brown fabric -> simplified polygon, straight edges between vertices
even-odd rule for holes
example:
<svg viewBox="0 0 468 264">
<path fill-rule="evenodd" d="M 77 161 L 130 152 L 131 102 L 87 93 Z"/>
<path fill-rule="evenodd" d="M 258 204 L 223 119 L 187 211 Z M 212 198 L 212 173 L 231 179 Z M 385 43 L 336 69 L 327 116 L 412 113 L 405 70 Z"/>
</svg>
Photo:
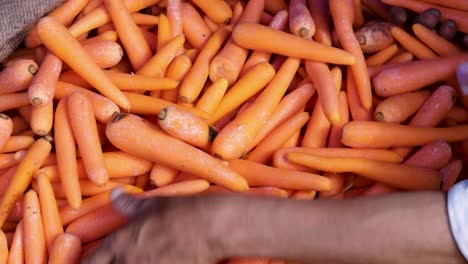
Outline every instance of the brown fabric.
<svg viewBox="0 0 468 264">
<path fill-rule="evenodd" d="M 24 39 L 29 29 L 42 17 L 59 5 L 65 1 L 63 0 L 0 0 L 0 62 L 4 60 L 13 50 L 17 48 Z"/>
</svg>

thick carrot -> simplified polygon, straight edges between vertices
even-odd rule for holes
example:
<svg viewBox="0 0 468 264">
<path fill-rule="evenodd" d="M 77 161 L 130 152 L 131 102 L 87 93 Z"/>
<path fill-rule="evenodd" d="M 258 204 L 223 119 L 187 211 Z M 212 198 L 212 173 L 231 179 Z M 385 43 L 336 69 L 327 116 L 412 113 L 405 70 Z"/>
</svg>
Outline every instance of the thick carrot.
<svg viewBox="0 0 468 264">
<path fill-rule="evenodd" d="M 30 84 L 34 76 L 38 70 L 38 65 L 32 60 L 23 59 L 19 59 L 12 62 L 4 69 L 0 73 L 0 95 L 8 94 L 26 89 Z"/>
<path fill-rule="evenodd" d="M 404 162 L 404 164 L 412 166 L 424 167 L 434 169 L 440 169 L 446 165 L 449 161 L 452 156 L 452 150 L 450 145 L 445 141 L 441 140 L 437 140 L 422 147 L 415 153 Z"/>
<path fill-rule="evenodd" d="M 196 5 L 209 17 L 216 23 L 220 24 L 223 23 L 229 23 L 230 20 L 232 16 L 232 11 L 229 5 L 223 1 L 221 0 L 193 0 L 195 1 L 191 1 Z"/>
<path fill-rule="evenodd" d="M 356 60 L 354 56 L 343 50 L 321 44 L 313 41 L 307 40 L 295 35 L 272 29 L 266 26 L 250 23 L 244 23 L 237 26 L 233 31 L 233 40 L 242 47 L 249 49 L 259 50 L 291 57 L 301 58 L 321 62 L 349 65 L 354 64 Z M 291 46 L 297 47 L 291 50 Z"/>
<path fill-rule="evenodd" d="M 74 264 L 79 263 L 81 252 L 81 242 L 78 237 L 71 234 L 66 233 L 58 235 L 51 248 L 49 253 L 49 257 L 48 264 L 56 264 L 67 263 Z"/>
<path fill-rule="evenodd" d="M 212 35 L 198 55 L 193 65 L 188 72 L 181 84 L 179 90 L 179 101 L 184 102 L 194 102 L 201 92 L 207 79 L 209 75 L 209 71 L 210 63 L 216 54 L 221 48 L 224 43 L 228 38 L 231 32 L 232 28 L 229 26 L 221 28 Z"/>
<path fill-rule="evenodd" d="M 374 120 L 382 122 L 401 123 L 417 112 L 424 103 L 431 93 L 428 91 L 421 91 L 419 92 L 410 92 L 392 96 L 386 99 L 377 105 L 374 115 Z"/>
<path fill-rule="evenodd" d="M 13 123 L 11 118 L 6 115 L 2 113 L 0 113 L 0 151 L 6 152 L 3 150 L 5 145 L 9 139 L 12 133 L 13 129 Z"/>
<path fill-rule="evenodd" d="M 394 56 L 398 51 L 398 46 L 395 44 L 393 44 L 389 46 L 374 54 L 366 59 L 366 64 L 368 67 L 377 66 L 384 64 Z"/>
<path fill-rule="evenodd" d="M 50 132 L 52 128 L 53 122 L 53 103 L 51 100 L 49 103 L 37 106 L 33 106 L 32 108 L 30 125 L 32 130 L 36 135 L 43 136 L 47 135 Z"/>
<path fill-rule="evenodd" d="M 188 72 L 192 66 L 192 60 L 186 55 L 182 54 L 173 59 L 173 60 L 169 65 L 166 71 L 166 77 L 179 82 L 183 80 Z M 174 89 L 161 91 L 161 99 L 174 103 L 176 103 L 178 98 L 179 90 L 178 86 Z"/>
<path fill-rule="evenodd" d="M 237 159 L 229 161 L 229 167 L 244 177 L 251 186 L 270 187 L 298 190 L 315 190 L 317 191 L 328 190 L 332 187 L 330 181 L 326 178 L 319 175 L 291 170 L 282 169 L 270 167 L 262 164 L 250 161 Z"/>
<path fill-rule="evenodd" d="M 382 71 L 375 76 L 372 81 L 376 94 L 382 97 L 386 97 L 406 92 L 415 91 L 429 85 L 455 76 L 457 67 L 460 63 L 468 61 L 468 55 L 457 54 L 459 55 L 447 57 L 442 57 L 430 60 L 418 61 L 396 65 Z"/>
<path fill-rule="evenodd" d="M 29 99 L 32 104 L 36 106 L 45 105 L 52 102 L 53 96 L 55 92 L 55 87 L 59 77 L 62 67 L 62 61 L 53 54 L 49 52 L 45 57 L 40 66 L 38 72 L 37 72 L 28 88 L 28 93 Z"/>
<path fill-rule="evenodd" d="M 157 32 L 157 49 L 158 51 L 162 49 L 165 44 L 172 39 L 171 26 L 167 16 L 163 14 L 159 15 L 159 20 Z"/>
<path fill-rule="evenodd" d="M 109 177 L 107 170 L 104 163 L 102 151 L 97 130 L 96 120 L 94 116 L 92 104 L 86 95 L 78 92 L 75 92 L 69 96 L 67 103 L 67 108 L 71 127 L 79 149 L 82 156 L 85 169 L 90 180 L 91 180 L 98 185 L 103 185 L 108 181 Z"/>
<path fill-rule="evenodd" d="M 10 250 L 8 258 L 8 264 L 20 264 L 24 263 L 24 248 L 23 227 L 23 221 L 20 221 L 17 226 L 15 232 L 12 243 L 11 244 Z"/>
<path fill-rule="evenodd" d="M 441 175 L 443 183 L 442 187 L 442 191 L 449 191 L 449 190 L 455 183 L 462 169 L 462 161 L 460 160 L 453 160 L 440 170 Z"/>
<path fill-rule="evenodd" d="M 407 50 L 413 54 L 418 58 L 422 60 L 432 59 L 437 58 L 437 54 L 436 54 L 430 49 L 418 40 L 412 36 L 402 29 L 395 26 L 390 30 L 393 37 Z"/>
<path fill-rule="evenodd" d="M 460 52 L 460 49 L 449 41 L 422 25 L 420 24 L 414 24 L 412 27 L 414 34 L 425 44 L 439 55 L 442 56 L 447 56 L 455 54 Z"/>
<path fill-rule="evenodd" d="M 182 196 L 193 195 L 201 193 L 207 190 L 210 185 L 208 181 L 201 179 L 197 179 L 195 180 L 191 180 L 175 183 L 168 185 L 155 189 L 135 195 L 140 198 L 149 198 L 159 196 Z"/>
<path fill-rule="evenodd" d="M 406 147 L 419 146 L 424 145 L 436 140 L 445 140 L 449 142 L 452 142 L 464 140 L 468 138 L 468 125 L 444 128 L 425 127 L 406 125 L 402 125 L 390 123 L 363 121 L 353 121 L 348 123 L 344 126 L 341 141 L 348 146 L 358 148 L 382 148 L 399 146 Z"/>
<path fill-rule="evenodd" d="M 12 136 L 6 141 L 1 150 L 4 153 L 15 152 L 21 150 L 27 149 L 34 143 L 34 139 L 33 136 L 25 136 L 20 135 L 16 136 Z"/>
<path fill-rule="evenodd" d="M 453 120 L 457 122 L 463 123 L 468 122 L 468 110 L 465 109 L 465 108 L 458 106 L 453 106 L 448 113 L 446 118 L 449 119 Z M 14 118 L 11 119 L 14 121 Z"/>
<path fill-rule="evenodd" d="M 406 165 L 397 164 L 358 158 L 338 158 L 322 157 L 301 153 L 288 153 L 287 158 L 292 162 L 322 171 L 337 172 L 337 173 L 350 172 L 358 174 L 362 176 L 367 177 L 386 184 L 390 186 L 406 190 L 436 190 L 440 188 L 440 172 L 431 169 L 414 167 Z"/>
<path fill-rule="evenodd" d="M 12 130 L 11 135 L 16 135 L 29 129 L 29 123 L 23 118 L 19 115 L 11 118 L 13 126 Z M 1 150 L 1 146 L 0 148 Z"/>
<path fill-rule="evenodd" d="M 145 64 L 137 71 L 137 74 L 146 76 L 155 77 L 163 77 L 168 66 L 173 59 L 178 55 L 177 53 L 183 46 L 185 39 L 183 35 L 178 35 L 172 39 L 163 47 Z"/>
<path fill-rule="evenodd" d="M 15 203 L 28 187 L 36 170 L 38 170 L 43 162 L 45 160 L 51 149 L 51 144 L 46 138 L 40 138 L 30 147 L 26 155 L 19 164 L 4 195 L 0 203 L 0 225 L 3 225 L 11 209 Z"/>
<path fill-rule="evenodd" d="M 248 186 L 244 179 L 217 160 L 204 152 L 193 147 L 179 140 L 165 135 L 153 128 L 153 126 L 134 115 L 116 115 L 114 121 L 108 124 L 106 134 L 112 144 L 128 153 L 136 156 L 143 157 L 151 161 L 169 166 L 184 171 L 189 171 L 212 182 L 222 185 L 234 190 L 243 191 L 247 190 Z M 140 140 L 143 136 L 147 139 L 144 143 Z M 200 162 L 204 162 L 205 166 L 199 166 Z M 152 146 L 155 144 L 159 146 Z"/>
<path fill-rule="evenodd" d="M 122 93 L 93 61 L 76 39 L 74 39 L 67 29 L 52 18 L 46 17 L 39 21 L 37 29 L 38 34 L 45 46 L 53 52 L 58 57 L 62 59 L 66 63 L 89 83 L 102 93 L 121 107 L 126 110 L 130 109 L 130 105 L 128 101 Z"/>
<path fill-rule="evenodd" d="M 408 52 L 404 52 L 400 54 L 395 56 L 388 61 L 387 64 L 387 65 L 391 66 L 390 64 L 404 63 L 408 62 L 413 61 L 414 57 L 414 56 L 412 53 Z M 373 77 L 373 73 L 372 75 L 369 71 L 370 76 Z"/>
<path fill-rule="evenodd" d="M 284 95 L 291 81 L 296 73 L 300 63 L 300 59 L 294 58 L 288 58 L 283 64 L 278 72 L 261 94 L 249 108 L 239 115 L 219 132 L 213 143 L 212 152 L 216 155 L 225 159 L 232 159 L 241 157 L 246 151 L 249 146 L 264 125 L 265 125 Z M 252 71 L 256 68 L 263 64 L 258 64 Z M 244 79 L 249 74 L 246 74 Z M 225 97 L 229 94 L 229 91 Z"/>
<path fill-rule="evenodd" d="M 181 11 L 183 18 L 182 22 L 183 28 L 183 32 L 187 39 L 188 43 L 192 45 L 193 47 L 201 50 L 213 33 L 210 30 L 201 16 L 195 8 L 191 4 L 187 3 L 182 3 L 181 7 Z"/>
<path fill-rule="evenodd" d="M 228 87 L 228 83 L 226 79 L 222 78 L 216 81 L 205 90 L 203 94 L 197 102 L 196 104 L 196 108 L 209 114 L 212 114 L 216 110 L 225 94 Z"/>
<path fill-rule="evenodd" d="M 43 225 L 47 223 L 42 223 L 41 216 L 41 210 L 37 194 L 34 190 L 30 190 L 25 194 L 24 201 L 24 207 L 23 211 L 24 213 L 22 223 L 23 221 L 23 231 L 25 263 L 45 263 L 47 254 L 46 243 L 44 235 L 44 230 Z"/>
<path fill-rule="evenodd" d="M 179 170 L 163 165 L 158 164 L 154 164 L 150 174 L 150 179 L 152 183 L 159 187 L 164 186 L 170 184 L 179 173 Z"/>
<path fill-rule="evenodd" d="M 371 85 L 364 56 L 360 45 L 356 37 L 352 26 L 354 14 L 353 13 L 353 4 L 352 0 L 341 1 L 331 0 L 330 3 L 330 9 L 335 26 L 335 30 L 339 40 L 344 49 L 350 53 L 355 57 L 355 63 L 350 66 L 351 71 L 353 75 L 356 84 L 356 88 L 360 97 L 362 106 L 366 109 L 369 109 L 372 105 L 372 96 Z"/>
<path fill-rule="evenodd" d="M 213 82 L 220 78 L 225 78 L 229 83 L 231 85 L 238 79 L 240 72 L 244 64 L 248 54 L 248 47 L 245 47 L 238 45 L 239 43 L 233 41 L 232 36 L 226 44 L 213 59 L 210 65 L 209 76 Z M 243 23 L 259 23 L 264 7 L 265 0 L 252 0 L 247 3 L 244 9 L 235 28 L 236 28 Z"/>
<path fill-rule="evenodd" d="M 307 39 L 311 39 L 314 35 L 316 30 L 314 21 L 310 13 L 305 0 L 291 0 L 289 6 L 289 26 L 290 32 L 294 34 Z"/>
<path fill-rule="evenodd" d="M 459 30 L 465 33 L 468 33 L 468 19 L 467 12 L 464 11 L 431 4 L 425 2 L 419 1 L 392 0 L 382 0 L 383 3 L 390 5 L 406 8 L 418 13 L 421 13 L 428 9 L 433 8 L 438 9 L 441 13 L 441 19 L 446 20 L 450 19 L 455 21 Z"/>
</svg>

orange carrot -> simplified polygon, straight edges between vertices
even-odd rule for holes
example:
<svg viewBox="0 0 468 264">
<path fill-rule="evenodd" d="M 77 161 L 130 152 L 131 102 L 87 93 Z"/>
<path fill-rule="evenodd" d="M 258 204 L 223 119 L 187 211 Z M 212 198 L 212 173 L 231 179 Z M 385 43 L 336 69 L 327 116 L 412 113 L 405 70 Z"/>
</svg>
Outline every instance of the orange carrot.
<svg viewBox="0 0 468 264">
<path fill-rule="evenodd" d="M 22 223 L 23 221 L 23 232 L 25 263 L 45 263 L 47 254 L 46 243 L 44 236 L 43 223 L 41 219 L 41 209 L 39 203 L 38 196 L 34 190 L 30 190 L 25 194 L 24 201 L 24 213 Z"/>
<path fill-rule="evenodd" d="M 390 64 L 404 63 L 407 62 L 413 61 L 414 56 L 412 53 L 408 52 L 405 52 L 395 56 L 388 61 L 387 64 L 387 65 L 391 66 Z M 373 73 L 372 75 L 369 71 L 369 75 L 372 77 L 373 77 Z"/>
<path fill-rule="evenodd" d="M 332 45 L 332 38 L 330 29 L 329 24 L 329 1 L 325 0 L 308 0 L 308 6 L 313 19 L 316 26 L 316 32 L 314 36 L 314 40 L 325 45 L 330 46 Z"/>
<path fill-rule="evenodd" d="M 332 126 L 330 132 L 328 144 L 328 147 L 342 147 L 343 145 L 340 140 L 341 135 L 342 131 L 344 125 L 349 122 L 349 110 L 346 92 L 342 91 L 341 91 L 339 95 L 340 114 L 341 118 L 340 122 L 336 124 L 332 124 Z"/>
<path fill-rule="evenodd" d="M 67 29 L 52 18 L 46 17 L 39 21 L 37 29 L 38 34 L 44 45 L 65 62 L 89 83 L 102 93 L 121 107 L 126 110 L 130 109 L 130 105 L 128 101 L 119 89 L 113 84 L 96 64 L 92 60 L 76 39 L 74 39 Z"/>
<path fill-rule="evenodd" d="M 174 169 L 170 167 L 164 165 L 154 164 L 152 170 L 151 169 L 150 179 L 152 183 L 159 187 L 164 186 L 170 184 L 179 173 L 179 170 Z"/>
<path fill-rule="evenodd" d="M 371 86 L 363 53 L 359 43 L 355 36 L 352 26 L 354 16 L 353 11 L 353 4 L 352 0 L 341 1 L 331 0 L 330 3 L 330 8 L 334 23 L 336 32 L 340 42 L 344 49 L 350 53 L 355 57 L 355 63 L 350 66 L 356 85 L 356 89 L 361 100 L 361 103 L 364 109 L 369 109 L 372 105 L 372 97 Z"/>
<path fill-rule="evenodd" d="M 315 174 L 296 171 L 276 168 L 271 167 L 258 163 L 250 161 L 237 159 L 229 161 L 229 167 L 244 177 L 251 186 L 260 186 L 273 187 L 298 190 L 315 190 L 319 191 L 324 190 L 328 190 L 332 187 L 330 181 L 326 178 Z"/>
<path fill-rule="evenodd" d="M 209 75 L 209 71 L 210 63 L 216 54 L 221 48 L 223 44 L 229 36 L 231 31 L 231 27 L 224 27 L 216 31 L 207 42 L 196 59 L 192 68 L 191 68 L 182 82 L 180 88 L 180 95 L 179 100 L 182 102 L 193 102 L 199 95 L 202 90 L 205 83 Z"/>
<path fill-rule="evenodd" d="M 130 154 L 146 158 L 154 162 L 163 164 L 184 171 L 190 171 L 195 174 L 212 182 L 225 186 L 234 190 L 243 191 L 247 190 L 248 186 L 244 179 L 232 171 L 219 161 L 200 150 L 190 146 L 174 138 L 165 135 L 153 128 L 153 126 L 134 115 L 120 115 L 115 116 L 114 122 L 108 123 L 106 134 L 112 144 Z M 200 167 L 198 163 L 203 160 L 207 166 Z M 144 143 L 139 140 L 143 137 L 147 139 Z M 156 148 L 153 143 L 158 145 Z"/>
<path fill-rule="evenodd" d="M 318 101 L 315 105 L 307 126 L 301 145 L 304 147 L 326 147 L 328 135 L 331 127 L 331 123 L 328 120 L 323 112 L 321 104 Z"/>
<path fill-rule="evenodd" d="M 229 25 L 237 25 L 238 21 L 242 14 L 244 9 L 244 6 L 241 4 L 243 3 L 239 1 L 231 8 L 233 9 L 232 13 L 233 11 L 232 17 L 229 23 Z"/>
<path fill-rule="evenodd" d="M 363 17 L 362 10 L 361 1 L 359 0 L 353 0 L 353 7 L 354 13 L 353 18 L 354 16 L 353 23 L 353 27 L 357 28 L 363 26 L 365 22 L 365 18 Z"/>
<path fill-rule="evenodd" d="M 455 54 L 460 52 L 460 49 L 449 41 L 422 25 L 420 24 L 414 24 L 412 27 L 413 31 L 418 38 L 425 44 L 439 55 L 442 56 L 447 56 Z"/>
<path fill-rule="evenodd" d="M 229 5 L 223 1 L 219 0 L 193 0 L 195 1 L 191 1 L 196 5 L 209 17 L 216 23 L 220 24 L 223 23 L 229 23 L 230 20 L 232 16 L 232 11 Z"/>
<path fill-rule="evenodd" d="M 337 172 L 335 173 L 352 172 L 364 176 L 397 188 L 408 190 L 436 190 L 440 188 L 440 172 L 431 169 L 414 167 L 406 165 L 397 164 L 358 158 L 338 158 L 322 157 L 301 153 L 288 153 L 287 158 L 292 162 L 322 171 Z"/>
<path fill-rule="evenodd" d="M 191 180 L 175 183 L 168 185 L 139 194 L 136 195 L 137 197 L 142 198 L 149 198 L 159 196 L 182 196 L 193 195 L 201 193 L 208 189 L 210 185 L 206 180 L 200 179 L 195 180 Z"/>
<path fill-rule="evenodd" d="M 10 63 L 5 69 L 0 72 L 0 95 L 8 94 L 26 89 L 30 84 L 34 76 L 38 70 L 38 65 L 34 61 L 30 60 L 23 59 L 19 59 Z"/>
<path fill-rule="evenodd" d="M 382 97 L 386 97 L 406 92 L 415 91 L 429 85 L 449 78 L 455 76 L 457 67 L 460 63 L 468 61 L 468 56 L 459 54 L 451 57 L 443 57 L 435 59 L 422 61 L 418 61 L 397 65 L 382 71 L 375 76 L 372 81 L 376 94 Z"/>
<path fill-rule="evenodd" d="M 425 45 L 402 29 L 399 28 L 395 26 L 391 28 L 391 33 L 394 38 L 406 49 L 413 54 L 418 58 L 422 60 L 433 59 L 437 57 L 437 55 Z"/>
<path fill-rule="evenodd" d="M 314 200 L 316 196 L 317 192 L 315 191 L 295 191 L 290 197 L 291 199 L 298 200 Z"/>
<path fill-rule="evenodd" d="M 287 5 L 284 0 L 265 0 L 265 10 L 269 12 L 269 13 L 276 14 L 280 11 L 282 10 L 286 10 L 287 9 Z"/>
<path fill-rule="evenodd" d="M 94 88 L 82 78 L 75 72 L 71 70 L 70 71 L 66 71 L 62 72 L 59 78 L 59 82 L 57 84 L 58 86 L 60 82 L 64 82 L 89 89 L 90 89 Z M 126 61 L 121 61 L 116 67 L 121 67 L 122 63 Z M 128 68 L 128 72 L 132 71 L 131 70 L 130 65 Z"/>
<path fill-rule="evenodd" d="M 87 96 L 81 93 L 75 92 L 69 96 L 67 103 L 67 108 L 71 127 L 79 149 L 82 156 L 85 169 L 90 180 L 99 185 L 104 185 L 108 180 L 109 176 L 104 163 L 102 151 L 98 135 L 96 121 L 94 115 L 91 101 L 89 100 Z"/>
<path fill-rule="evenodd" d="M 170 63 L 167 69 L 166 73 L 166 77 L 178 81 L 182 81 L 192 66 L 192 61 L 188 56 L 184 55 L 179 55 Z M 161 91 L 161 99 L 174 103 L 176 104 L 179 92 L 178 86 L 176 89 Z"/>
<path fill-rule="evenodd" d="M 103 69 L 113 67 L 117 65 L 121 61 L 123 56 L 123 52 L 122 48 L 119 44 L 114 41 L 110 40 L 93 40 L 95 41 L 87 42 L 82 45 L 84 49 L 91 58 L 99 67 Z M 105 34 L 104 32 L 100 35 Z"/>
<path fill-rule="evenodd" d="M 132 13 L 131 16 L 135 24 L 142 26 L 154 26 L 158 24 L 159 20 L 157 16 L 152 15 L 148 14 L 136 13 Z"/>
<path fill-rule="evenodd" d="M 403 163 L 411 166 L 424 167 L 434 169 L 440 169 L 446 165 L 449 161 L 452 156 L 452 152 L 451 147 L 447 142 L 442 140 L 438 140 L 423 146 L 422 148 L 415 153 Z"/>
<path fill-rule="evenodd" d="M 101 6 L 103 2 L 103 0 L 89 0 L 85 7 L 83 8 L 82 12 L 84 15 L 88 14 L 96 8 Z"/>
<path fill-rule="evenodd" d="M 11 135 L 16 135 L 29 129 L 29 123 L 23 118 L 19 115 L 11 118 L 13 126 L 12 130 Z M 0 148 L 1 150 L 1 146 Z"/>
<path fill-rule="evenodd" d="M 45 160 L 51 149 L 51 144 L 46 138 L 40 138 L 30 147 L 26 155 L 19 164 L 11 179 L 11 181 L 0 203 L 0 225 L 3 225 L 11 209 L 20 196 L 22 195 L 29 185 L 36 170 L 38 170 L 43 162 Z"/>
<path fill-rule="evenodd" d="M 34 139 L 33 136 L 25 136 L 19 135 L 17 136 L 12 136 L 7 140 L 3 146 L 2 151 L 4 153 L 15 152 L 21 150 L 27 149 L 34 143 Z"/>
<path fill-rule="evenodd" d="M 196 105 L 196 108 L 209 114 L 212 114 L 216 110 L 225 94 L 228 87 L 228 83 L 226 79 L 222 78 L 216 81 L 205 90 L 203 94 L 198 101 Z"/>
<path fill-rule="evenodd" d="M 443 168 L 440 171 L 443 183 L 443 184 L 441 189 L 446 192 L 454 185 L 462 169 L 462 161 L 460 160 L 454 160 L 449 163 Z"/>
<path fill-rule="evenodd" d="M 346 77 L 346 85 L 348 100 L 349 107 L 352 120 L 357 121 L 368 121 L 373 119 L 374 108 L 366 109 L 362 106 L 356 87 L 353 76 L 349 68 Z"/>
<path fill-rule="evenodd" d="M 395 44 L 393 44 L 389 46 L 374 54 L 366 59 L 366 65 L 369 67 L 374 66 L 378 66 L 384 64 L 394 56 L 398 51 L 398 46 Z"/>
<path fill-rule="evenodd" d="M 105 71 L 104 73 L 122 90 L 129 91 L 133 91 L 144 90 L 149 91 L 170 89 L 174 89 L 178 86 L 178 81 L 172 79 L 159 77 L 151 77 L 140 75 L 135 74 L 123 73 L 112 71 Z"/>
<path fill-rule="evenodd" d="M 188 43 L 190 43 L 193 47 L 198 49 L 202 49 L 212 34 L 210 30 L 201 16 L 195 8 L 191 4 L 187 3 L 182 3 L 181 10 L 183 18 L 182 22 L 183 26 L 183 32 L 187 39 Z"/>
<path fill-rule="evenodd" d="M 411 92 L 392 96 L 386 99 L 377 105 L 374 115 L 374 120 L 382 122 L 401 123 L 408 119 L 412 115 L 417 112 L 424 103 L 431 93 L 428 91 L 421 91 L 419 92 Z"/>
<path fill-rule="evenodd" d="M 4 232 L 0 230 L 0 262 L 3 263 L 7 263 L 9 256 L 8 245 L 7 238 Z"/>
<path fill-rule="evenodd" d="M 57 165 L 59 173 L 61 177 L 61 181 L 69 203 L 74 208 L 79 208 L 81 204 L 81 196 L 78 179 L 76 157 L 76 144 L 68 115 L 67 104 L 67 98 L 63 98 L 58 103 L 55 114 L 55 125 L 54 129 L 55 141 L 55 148 L 57 155 Z"/>
<path fill-rule="evenodd" d="M 51 131 L 53 123 L 53 103 L 52 101 L 47 104 L 45 104 L 38 106 L 33 106 L 31 114 L 31 121 L 30 123 L 32 131 L 36 134 L 40 136 L 44 136 L 46 135 Z"/>
<path fill-rule="evenodd" d="M 20 221 L 17 226 L 15 232 L 11 245 L 8 260 L 8 264 L 19 264 L 24 263 L 24 250 L 23 225 L 23 221 Z"/>
<path fill-rule="evenodd" d="M 307 7 L 306 0 L 292 0 L 289 5 L 289 26 L 290 32 L 294 34 L 302 37 L 310 40 L 315 33 L 315 24 L 313 19 Z"/>
<path fill-rule="evenodd" d="M 424 127 L 405 125 L 390 123 L 363 121 L 353 121 L 348 123 L 344 126 L 341 140 L 347 146 L 359 148 L 382 148 L 398 146 L 408 147 L 424 145 L 436 140 L 445 140 L 449 142 L 452 142 L 464 140 L 468 138 L 468 125 L 444 128 Z"/>
<path fill-rule="evenodd" d="M 39 69 L 28 88 L 28 94 L 30 102 L 35 106 L 46 105 L 52 102 L 53 96 L 55 92 L 55 87 L 61 71 L 62 67 L 62 62 L 56 56 L 49 52 L 45 57 L 41 64 Z"/>
<path fill-rule="evenodd" d="M 66 233 L 58 235 L 51 248 L 48 263 L 53 264 L 67 263 L 74 264 L 78 263 L 80 259 L 81 251 L 81 242 L 78 237 L 71 234 Z"/>
<path fill-rule="evenodd" d="M 137 74 L 146 76 L 155 77 L 163 77 L 166 70 L 170 62 L 177 56 L 177 52 L 182 48 L 185 41 L 184 35 L 178 35 L 172 39 L 160 50 L 145 64 L 137 71 Z"/>
<path fill-rule="evenodd" d="M 219 25 L 217 24 L 210 18 L 206 15 L 204 15 L 203 18 L 204 21 L 209 30 L 213 33 L 217 30 L 219 29 Z"/>
<path fill-rule="evenodd" d="M 468 122 L 468 112 L 465 108 L 457 106 L 453 106 L 448 113 L 446 118 L 449 119 L 453 120 L 457 122 L 462 122 L 460 123 Z M 12 120 L 13 120 L 14 123 L 14 117 Z M 13 127 L 15 127 L 14 124 Z"/>
<path fill-rule="evenodd" d="M 11 153 L 12 154 L 0 154 L 0 167 L 1 169 L 5 169 L 13 166 L 17 164 L 18 162 L 19 161 L 15 159 L 15 154 Z"/>
<path fill-rule="evenodd" d="M 171 26 L 167 16 L 163 14 L 159 15 L 159 20 L 157 32 L 157 49 L 158 51 L 162 49 L 164 45 L 172 39 Z"/>
<path fill-rule="evenodd" d="M 0 151 L 1 151 L 5 152 L 4 147 L 11 135 L 13 130 L 13 123 L 11 119 L 6 115 L 2 113 L 0 113 Z"/>
</svg>

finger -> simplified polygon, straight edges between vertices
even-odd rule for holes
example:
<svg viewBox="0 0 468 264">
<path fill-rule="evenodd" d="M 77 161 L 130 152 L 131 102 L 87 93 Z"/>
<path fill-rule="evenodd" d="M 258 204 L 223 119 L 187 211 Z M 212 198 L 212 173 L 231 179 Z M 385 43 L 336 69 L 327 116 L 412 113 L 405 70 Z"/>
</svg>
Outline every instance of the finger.
<svg viewBox="0 0 468 264">
<path fill-rule="evenodd" d="M 127 193 L 121 188 L 117 187 L 119 188 L 114 188 L 111 192 L 111 197 L 112 205 L 116 211 L 120 213 L 120 214 L 129 218 L 131 218 L 137 214 L 140 210 L 141 206 L 144 201 L 136 198 L 133 196 Z"/>
<path fill-rule="evenodd" d="M 114 256 L 113 255 L 111 252 L 105 249 L 98 249 L 96 252 L 84 259 L 79 263 L 84 264 L 109 264 L 113 263 Z"/>
<path fill-rule="evenodd" d="M 468 95 L 468 63 L 463 63 L 458 66 L 457 77 L 460 88 L 460 90 L 463 94 L 464 96 Z"/>
</svg>

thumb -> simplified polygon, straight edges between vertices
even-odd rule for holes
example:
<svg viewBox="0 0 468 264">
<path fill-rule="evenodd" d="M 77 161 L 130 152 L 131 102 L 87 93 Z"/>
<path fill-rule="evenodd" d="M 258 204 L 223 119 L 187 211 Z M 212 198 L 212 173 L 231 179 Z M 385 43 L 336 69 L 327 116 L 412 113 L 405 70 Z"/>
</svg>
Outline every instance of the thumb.
<svg viewBox="0 0 468 264">
<path fill-rule="evenodd" d="M 124 216 L 128 218 L 132 218 L 140 212 L 144 202 L 144 200 L 139 199 L 132 195 L 125 192 L 123 188 L 117 187 L 112 190 L 110 196 L 111 194 L 111 200 L 113 208 L 119 213 Z"/>
</svg>

